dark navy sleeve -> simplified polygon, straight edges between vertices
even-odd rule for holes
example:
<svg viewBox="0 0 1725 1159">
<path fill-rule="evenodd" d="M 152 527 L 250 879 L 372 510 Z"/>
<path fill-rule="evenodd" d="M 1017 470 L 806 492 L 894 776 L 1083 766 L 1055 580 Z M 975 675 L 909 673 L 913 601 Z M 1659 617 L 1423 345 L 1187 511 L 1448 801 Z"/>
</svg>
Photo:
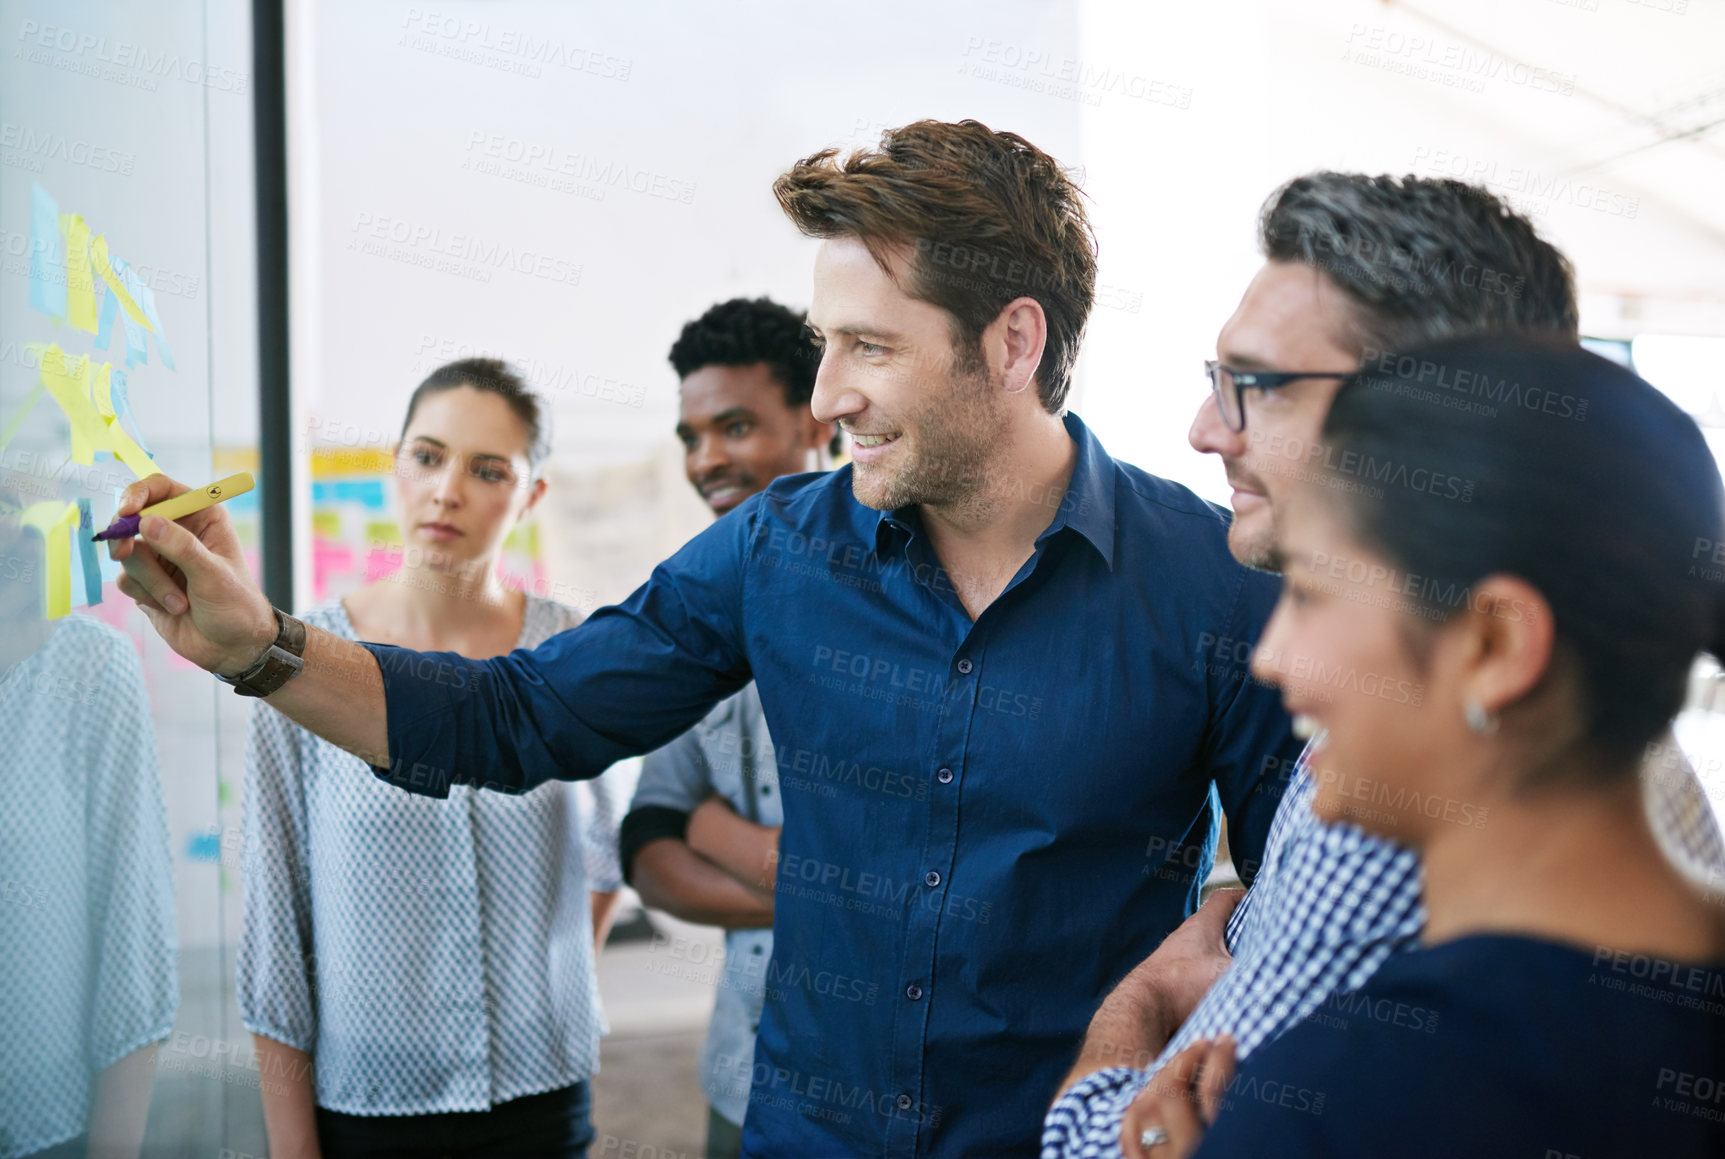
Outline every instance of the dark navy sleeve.
<svg viewBox="0 0 1725 1159">
<path fill-rule="evenodd" d="M 1713 975 L 1702 967 L 1680 967 L 1665 974 L 1681 985 L 1632 984 L 1637 961 L 1652 966 L 1649 956 L 1622 954 L 1623 972 L 1598 965 L 1618 961 L 1615 953 L 1504 935 L 1474 935 L 1392 957 L 1363 989 L 1329 997 L 1300 1024 L 1245 1058 L 1223 1096 L 1221 1112 L 1195 1153 L 1195 1159 L 1301 1158 L 1378 1159 L 1383 1156 L 1658 1156 L 1662 1159 L 1719 1159 L 1725 1138 L 1712 1096 L 1717 1086 L 1700 1078 L 1718 1074 L 1722 1036 L 1705 1015 L 1674 1000 L 1681 994 L 1694 1001 Z"/>
<path fill-rule="evenodd" d="M 1261 866 L 1270 826 L 1304 743 L 1293 736 L 1290 718 L 1282 706 L 1279 690 L 1253 680 L 1249 671 L 1249 658 L 1264 629 L 1279 592 L 1278 582 L 1242 568 L 1224 638 L 1206 644 L 1212 709 L 1210 769 L 1228 822 L 1230 855 L 1241 880 L 1249 885 Z"/>
<path fill-rule="evenodd" d="M 390 766 L 373 769 L 379 777 L 414 793 L 441 798 L 457 783 L 519 794 L 551 779 L 576 780 L 596 777 L 617 760 L 662 746 L 699 720 L 715 703 L 749 683 L 751 672 L 743 645 L 743 579 L 756 528 L 764 517 L 760 497 L 753 497 L 679 550 L 621 605 L 601 609 L 581 624 L 538 645 L 484 661 L 448 652 L 420 652 L 369 643 L 384 679 Z"/>
</svg>

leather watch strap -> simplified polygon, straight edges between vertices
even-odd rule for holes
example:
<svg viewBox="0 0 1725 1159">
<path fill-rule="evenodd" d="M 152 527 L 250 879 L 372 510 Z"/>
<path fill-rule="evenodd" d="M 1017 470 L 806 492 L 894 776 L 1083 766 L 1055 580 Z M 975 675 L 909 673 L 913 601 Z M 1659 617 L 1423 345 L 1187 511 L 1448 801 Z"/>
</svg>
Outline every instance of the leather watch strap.
<svg viewBox="0 0 1725 1159">
<path fill-rule="evenodd" d="M 256 697 L 268 697 L 302 670 L 307 633 L 303 622 L 277 609 L 273 609 L 279 629 L 276 638 L 254 666 L 238 676 L 230 678 L 218 675 L 218 679 L 233 686 L 238 695 Z"/>
</svg>

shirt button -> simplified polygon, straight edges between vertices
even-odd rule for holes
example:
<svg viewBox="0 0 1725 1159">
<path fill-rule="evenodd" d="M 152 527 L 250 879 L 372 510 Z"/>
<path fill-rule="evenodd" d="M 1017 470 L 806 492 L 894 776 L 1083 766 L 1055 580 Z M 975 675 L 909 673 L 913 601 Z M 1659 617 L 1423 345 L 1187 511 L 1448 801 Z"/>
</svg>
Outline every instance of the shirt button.
<svg viewBox="0 0 1725 1159">
<path fill-rule="evenodd" d="M 912 1098 L 907 1094 L 900 1094 L 895 1101 L 899 1110 L 909 1110 L 913 1104 Z"/>
<path fill-rule="evenodd" d="M 957 664 L 957 670 L 962 675 L 967 675 L 971 673 L 974 667 L 972 661 L 967 658 L 965 659 L 960 659 Z"/>
<path fill-rule="evenodd" d="M 908 998 L 913 1001 L 919 1000 L 923 995 L 923 989 L 917 984 L 913 982 L 907 986 L 905 993 Z"/>
<path fill-rule="evenodd" d="M 764 796 L 770 796 L 771 792 L 771 786 L 767 785 L 763 785 L 761 788 L 761 794 Z"/>
<path fill-rule="evenodd" d="M 937 773 L 937 778 L 941 784 L 948 784 L 953 780 L 954 774 L 952 770 L 948 767 L 941 767 Z"/>
<path fill-rule="evenodd" d="M 753 948 L 752 952 L 756 955 L 759 955 L 763 953 L 763 947 L 757 943 Z"/>
<path fill-rule="evenodd" d="M 926 885 L 932 888 L 938 886 L 941 881 L 941 875 L 936 871 L 931 870 L 925 876 L 925 881 Z"/>
</svg>

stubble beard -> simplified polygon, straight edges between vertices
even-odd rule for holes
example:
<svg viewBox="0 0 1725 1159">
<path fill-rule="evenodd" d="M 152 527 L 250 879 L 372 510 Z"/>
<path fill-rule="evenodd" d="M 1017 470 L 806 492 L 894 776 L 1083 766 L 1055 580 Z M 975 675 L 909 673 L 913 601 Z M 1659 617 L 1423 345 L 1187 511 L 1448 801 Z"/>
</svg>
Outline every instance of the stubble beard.
<svg viewBox="0 0 1725 1159">
<path fill-rule="evenodd" d="M 955 356 L 953 368 L 943 380 L 939 396 L 920 403 L 916 411 L 903 422 L 901 440 L 906 443 L 899 465 L 885 472 L 853 467 L 853 492 L 859 501 L 877 510 L 892 510 L 920 504 L 956 510 L 976 505 L 982 500 L 1006 427 L 1001 403 L 989 379 L 985 365 Z"/>
</svg>

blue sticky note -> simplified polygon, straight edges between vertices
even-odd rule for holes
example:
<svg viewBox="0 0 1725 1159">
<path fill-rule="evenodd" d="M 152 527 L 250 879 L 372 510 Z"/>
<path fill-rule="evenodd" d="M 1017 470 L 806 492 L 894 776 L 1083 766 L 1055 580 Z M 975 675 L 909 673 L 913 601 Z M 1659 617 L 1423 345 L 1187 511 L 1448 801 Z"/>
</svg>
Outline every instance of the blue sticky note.
<svg viewBox="0 0 1725 1159">
<path fill-rule="evenodd" d="M 74 533 L 77 542 L 73 570 L 82 575 L 83 607 L 102 603 L 102 576 L 95 545 L 91 537 L 96 533 L 90 499 L 80 497 L 77 501 L 80 514 L 79 526 Z"/>
<path fill-rule="evenodd" d="M 148 362 L 144 328 L 133 320 L 129 312 L 121 311 L 120 317 L 125 329 L 127 346 L 125 363 L 128 368 Z M 141 281 L 122 258 L 110 254 L 110 265 L 135 302 L 140 298 Z"/>
<path fill-rule="evenodd" d="M 63 241 L 60 230 L 57 201 L 38 185 L 32 182 L 32 233 L 29 272 L 30 278 L 29 305 L 57 320 L 66 318 L 68 310 L 68 292 Z"/>
<path fill-rule="evenodd" d="M 218 862 L 220 858 L 220 834 L 215 828 L 189 834 L 186 843 L 186 857 L 188 861 L 199 862 Z"/>
<path fill-rule="evenodd" d="M 110 399 L 120 422 L 128 427 L 138 447 L 153 458 L 153 453 L 149 450 L 140 426 L 129 406 L 127 375 L 122 369 L 114 368 L 110 376 Z"/>
<path fill-rule="evenodd" d="M 157 309 L 153 289 L 139 280 L 139 293 L 134 296 L 155 334 L 156 343 L 163 365 L 170 370 L 177 370 L 173 354 Z"/>
<path fill-rule="evenodd" d="M 387 497 L 382 479 L 370 478 L 355 480 L 338 480 L 334 482 L 333 488 L 328 497 L 330 501 L 338 503 L 357 503 L 366 508 L 381 511 L 387 508 Z"/>
<path fill-rule="evenodd" d="M 106 288 L 106 282 L 102 283 L 104 290 L 103 302 L 100 312 L 97 331 L 94 340 L 95 348 L 105 350 L 110 346 L 112 325 L 119 308 L 117 295 Z"/>
</svg>

